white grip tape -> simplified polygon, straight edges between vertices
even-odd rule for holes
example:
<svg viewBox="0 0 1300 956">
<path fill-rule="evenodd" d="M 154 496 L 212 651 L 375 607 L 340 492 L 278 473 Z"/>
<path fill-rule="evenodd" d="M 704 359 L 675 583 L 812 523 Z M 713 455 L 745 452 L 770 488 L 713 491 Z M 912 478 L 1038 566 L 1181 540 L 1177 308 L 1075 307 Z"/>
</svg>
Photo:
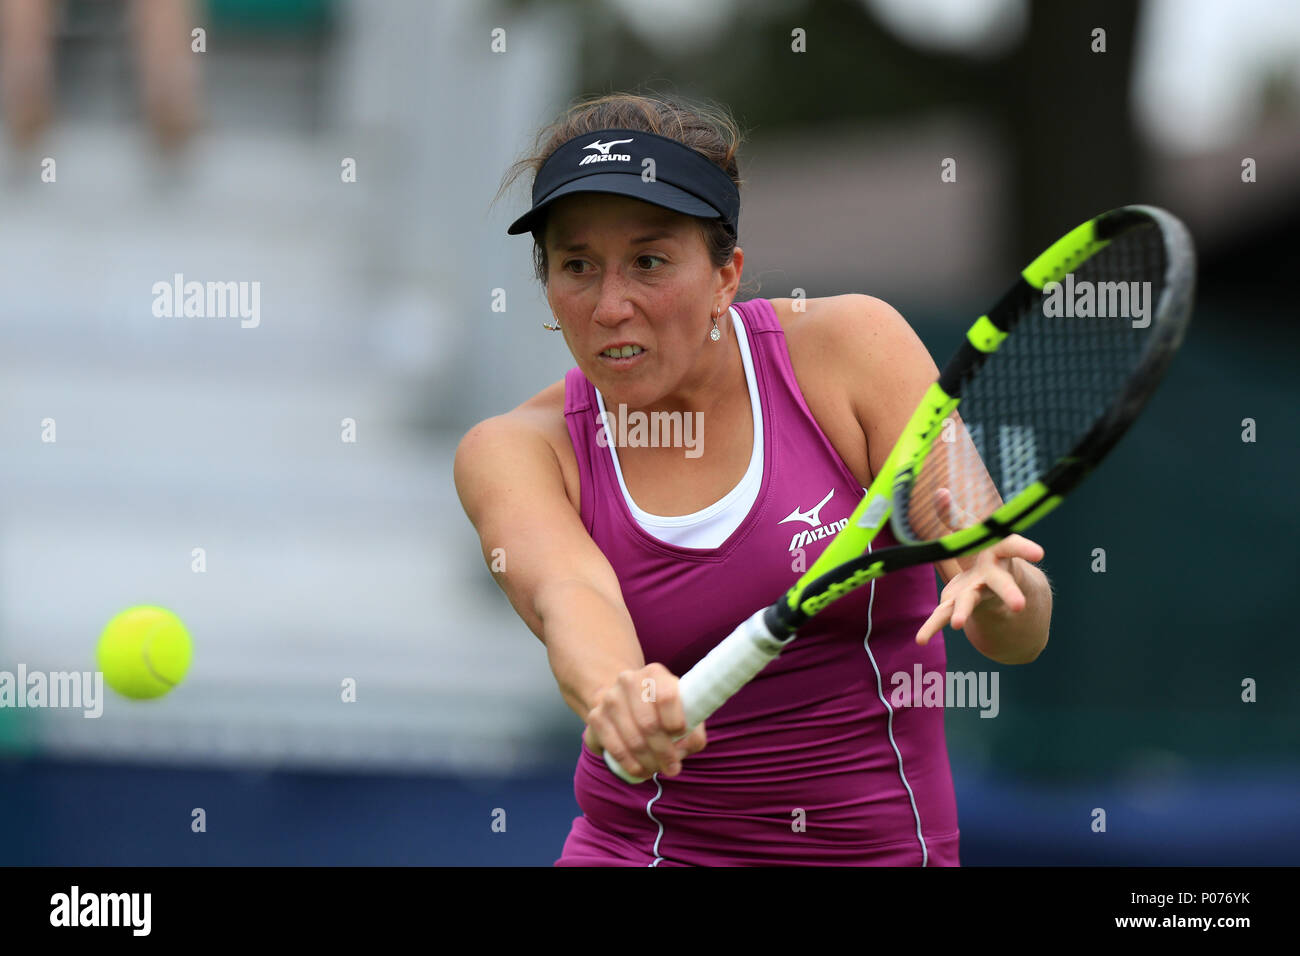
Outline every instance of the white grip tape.
<svg viewBox="0 0 1300 956">
<path fill-rule="evenodd" d="M 688 727 L 693 728 L 703 722 L 755 676 L 772 660 L 779 655 L 785 645 L 771 634 L 764 621 L 765 607 L 747 619 L 684 675 L 680 679 L 679 688 Z"/>
<path fill-rule="evenodd" d="M 772 660 L 777 657 L 788 642 L 779 640 L 771 634 L 764 621 L 765 607 L 745 621 L 680 678 L 679 689 L 687 724 L 692 730 L 703 722 L 755 676 Z M 607 751 L 604 759 L 612 771 L 627 782 L 638 783 L 644 779 L 629 776 Z"/>
</svg>

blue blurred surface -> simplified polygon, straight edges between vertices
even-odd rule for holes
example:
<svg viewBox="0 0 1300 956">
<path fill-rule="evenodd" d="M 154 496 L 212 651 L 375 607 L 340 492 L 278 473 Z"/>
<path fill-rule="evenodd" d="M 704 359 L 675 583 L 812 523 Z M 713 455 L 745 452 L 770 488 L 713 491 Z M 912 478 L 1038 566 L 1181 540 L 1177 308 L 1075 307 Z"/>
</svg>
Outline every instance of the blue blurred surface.
<svg viewBox="0 0 1300 956">
<path fill-rule="evenodd" d="M 107 866 L 362 865 L 467 866 L 549 866 L 558 855 L 576 810 L 568 772 L 526 777 L 466 779 L 187 769 L 10 759 L 0 762 L 0 863 L 15 865 Z M 1199 776 L 1166 786 L 1122 789 L 1111 783 L 1064 787 L 990 782 L 959 770 L 956 775 L 964 865 L 1295 865 L 1300 862 L 1300 815 L 1295 807 L 1300 778 L 1268 771 L 1225 771 L 1221 777 Z M 207 832 L 190 832 L 191 811 L 198 806 L 207 812 Z M 1107 809 L 1107 833 L 1091 833 L 1092 809 Z M 506 832 L 492 832 L 496 809 L 505 810 Z"/>
</svg>

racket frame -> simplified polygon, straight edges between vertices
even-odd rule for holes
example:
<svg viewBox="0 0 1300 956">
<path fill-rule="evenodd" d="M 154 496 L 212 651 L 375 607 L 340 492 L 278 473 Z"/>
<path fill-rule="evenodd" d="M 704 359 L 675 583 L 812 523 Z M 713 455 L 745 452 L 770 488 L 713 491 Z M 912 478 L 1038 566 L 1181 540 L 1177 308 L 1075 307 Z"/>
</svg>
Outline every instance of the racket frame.
<svg viewBox="0 0 1300 956">
<path fill-rule="evenodd" d="M 1156 389 L 1184 336 L 1194 293 L 1195 262 L 1192 242 L 1184 224 L 1164 210 L 1149 206 L 1126 206 L 1107 212 L 1072 229 L 1031 262 L 997 303 L 970 327 L 963 342 L 925 394 L 847 525 L 789 591 L 769 608 L 765 620 L 775 636 L 787 636 L 830 603 L 892 570 L 972 554 L 1030 526 L 1047 516 L 1120 440 Z M 1050 282 L 1058 282 L 1127 231 L 1153 224 L 1161 230 L 1166 253 L 1165 275 L 1151 321 L 1150 338 L 1137 367 L 1089 431 L 1039 477 L 979 523 L 926 542 L 912 541 L 900 521 L 892 522 L 899 545 L 870 553 L 871 541 L 906 497 L 946 419 L 961 406 L 960 384 L 1002 346 L 1026 311 L 1025 307 Z"/>
</svg>

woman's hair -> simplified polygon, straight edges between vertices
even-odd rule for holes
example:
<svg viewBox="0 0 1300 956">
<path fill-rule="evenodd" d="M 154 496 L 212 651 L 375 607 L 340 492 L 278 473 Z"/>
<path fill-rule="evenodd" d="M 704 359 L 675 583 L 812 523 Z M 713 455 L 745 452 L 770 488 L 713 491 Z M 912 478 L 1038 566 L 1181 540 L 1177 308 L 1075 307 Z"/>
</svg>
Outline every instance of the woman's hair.
<svg viewBox="0 0 1300 956">
<path fill-rule="evenodd" d="M 573 138 L 606 129 L 628 129 L 651 133 L 675 140 L 697 151 L 724 171 L 739 189 L 741 185 L 736 153 L 744 135 L 726 108 L 714 104 L 690 105 L 680 100 L 654 95 L 615 93 L 576 102 L 558 119 L 538 133 L 532 153 L 516 162 L 508 169 L 496 198 L 500 197 L 527 169 L 535 176 L 556 149 Z M 720 219 L 695 218 L 714 267 L 722 267 L 730 261 L 737 242 Z M 533 231 L 535 273 L 541 285 L 546 286 L 548 262 L 543 240 L 545 224 Z"/>
</svg>

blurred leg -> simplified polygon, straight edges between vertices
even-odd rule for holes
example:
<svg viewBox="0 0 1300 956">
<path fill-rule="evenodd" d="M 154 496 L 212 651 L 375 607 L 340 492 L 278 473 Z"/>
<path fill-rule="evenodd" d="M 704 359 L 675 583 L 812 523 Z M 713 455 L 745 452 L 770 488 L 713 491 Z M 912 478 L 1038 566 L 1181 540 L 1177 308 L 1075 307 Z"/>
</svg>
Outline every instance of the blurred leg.
<svg viewBox="0 0 1300 956">
<path fill-rule="evenodd" d="M 132 13 L 138 67 L 145 110 L 158 141 L 166 150 L 183 146 L 197 125 L 198 54 L 191 52 L 191 31 L 197 26 L 194 3 L 190 0 L 133 0 Z"/>
<path fill-rule="evenodd" d="M 53 101 L 53 72 L 52 68 L 54 0 L 0 0 L 0 91 L 5 119 L 18 146 L 28 146 L 36 140 L 49 122 Z"/>
</svg>

